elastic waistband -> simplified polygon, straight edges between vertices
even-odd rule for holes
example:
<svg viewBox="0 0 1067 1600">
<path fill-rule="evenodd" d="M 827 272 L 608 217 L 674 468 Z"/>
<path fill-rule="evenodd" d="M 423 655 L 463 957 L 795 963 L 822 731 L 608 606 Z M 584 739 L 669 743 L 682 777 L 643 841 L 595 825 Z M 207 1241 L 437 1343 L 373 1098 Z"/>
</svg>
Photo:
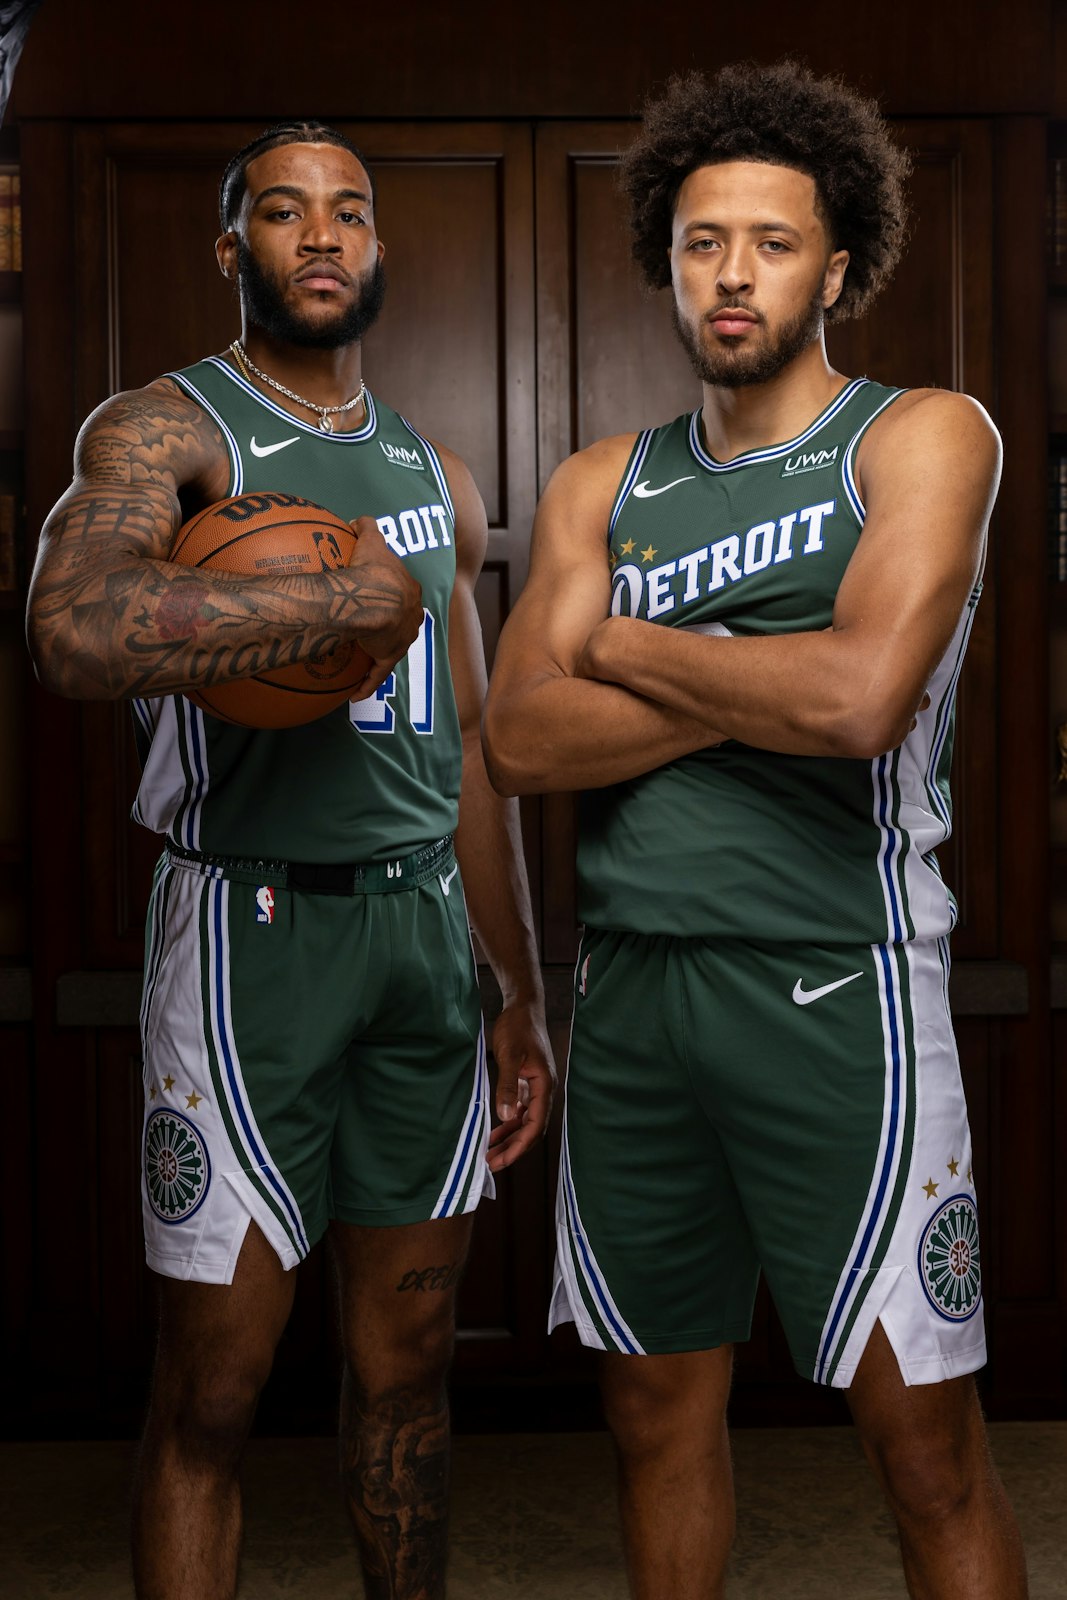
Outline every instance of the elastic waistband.
<svg viewBox="0 0 1067 1600">
<path fill-rule="evenodd" d="M 403 858 L 371 863 L 304 863 L 213 855 L 187 849 L 168 840 L 166 855 L 172 864 L 211 877 L 309 893 L 339 896 L 397 892 L 418 887 L 447 868 L 454 858 L 453 837 L 448 835 Z"/>
</svg>

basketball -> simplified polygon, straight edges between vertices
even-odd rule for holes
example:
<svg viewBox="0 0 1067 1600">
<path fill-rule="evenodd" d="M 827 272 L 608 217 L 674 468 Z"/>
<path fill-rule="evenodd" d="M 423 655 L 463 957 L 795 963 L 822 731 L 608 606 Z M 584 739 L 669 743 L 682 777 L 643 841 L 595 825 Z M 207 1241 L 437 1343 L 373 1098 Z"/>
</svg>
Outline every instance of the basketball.
<svg viewBox="0 0 1067 1600">
<path fill-rule="evenodd" d="M 201 510 L 179 528 L 168 558 L 174 563 L 255 577 L 309 575 L 346 566 L 356 547 L 356 537 L 348 523 L 334 513 L 300 497 L 286 493 L 256 492 L 223 499 Z M 372 658 L 351 639 L 312 657 L 287 665 L 284 651 L 249 677 L 185 693 L 188 699 L 210 714 L 228 722 L 256 729 L 291 728 L 315 721 L 346 702 L 372 665 Z"/>
</svg>

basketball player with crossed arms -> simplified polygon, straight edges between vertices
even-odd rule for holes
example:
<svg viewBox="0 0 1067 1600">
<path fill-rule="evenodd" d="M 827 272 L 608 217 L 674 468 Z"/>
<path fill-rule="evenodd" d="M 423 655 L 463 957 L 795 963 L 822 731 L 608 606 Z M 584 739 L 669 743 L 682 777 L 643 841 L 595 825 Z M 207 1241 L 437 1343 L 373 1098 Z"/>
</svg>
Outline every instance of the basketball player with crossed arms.
<svg viewBox="0 0 1067 1600">
<path fill-rule="evenodd" d="M 538 508 L 529 581 L 501 637 L 483 723 L 491 774 L 501 791 L 582 790 L 578 903 L 582 923 L 559 1191 L 554 1322 L 573 1319 L 585 1344 L 601 1349 L 602 1392 L 619 1451 L 623 1526 L 633 1593 L 643 1600 L 721 1597 L 734 1517 L 725 1419 L 733 1342 L 747 1338 L 757 1275 L 763 1269 L 800 1373 L 843 1390 L 897 1522 L 909 1592 L 926 1600 L 1018 1600 L 1027 1590 L 1017 1530 L 991 1462 L 972 1376 L 985 1360 L 970 1140 L 947 1001 L 947 937 L 956 913 L 932 852 L 949 834 L 948 772 L 954 690 L 981 581 L 987 525 L 999 477 L 999 439 L 981 407 L 961 395 L 845 379 L 827 364 L 823 322 L 861 311 L 895 264 L 902 238 L 904 166 L 872 104 L 787 63 L 673 80 L 622 161 L 637 260 L 651 287 L 673 286 L 676 327 L 704 387 L 702 408 L 665 426 L 596 443 L 559 467 Z"/>
<path fill-rule="evenodd" d="M 444 1595 L 448 1430 L 445 1378 L 453 1341 L 455 1291 L 479 1197 L 544 1131 L 554 1085 L 516 811 L 488 786 L 478 733 L 486 673 L 473 590 L 488 538 L 485 511 L 467 468 L 364 389 L 360 340 L 380 309 L 383 281 L 370 178 L 360 154 L 338 133 L 318 123 L 272 128 L 231 160 L 221 183 L 220 270 L 240 286 L 243 332 L 228 352 L 102 404 L 79 434 L 75 480 L 44 526 L 28 611 L 31 643 L 40 678 L 61 695 L 132 700 L 144 769 L 134 815 L 167 838 L 149 906 L 142 1022 L 146 1105 L 144 1215 L 148 1260 L 160 1277 L 161 1334 L 135 1503 L 134 1562 L 137 1594 L 148 1600 L 222 1600 L 235 1594 L 241 1518 L 237 1470 L 259 1393 L 292 1304 L 296 1265 L 327 1231 L 338 1268 L 344 1353 L 341 1463 L 368 1595 L 406 1600 Z M 175 529 L 192 513 L 230 495 L 260 489 L 302 495 L 353 521 L 359 543 L 349 568 L 306 577 L 245 578 L 168 564 Z M 250 731 L 202 714 L 182 693 L 246 677 L 260 658 L 308 659 L 351 639 L 374 658 L 358 701 L 296 730 Z M 492 1131 L 476 972 L 464 896 L 505 998 L 493 1033 L 499 1125 Z"/>
</svg>

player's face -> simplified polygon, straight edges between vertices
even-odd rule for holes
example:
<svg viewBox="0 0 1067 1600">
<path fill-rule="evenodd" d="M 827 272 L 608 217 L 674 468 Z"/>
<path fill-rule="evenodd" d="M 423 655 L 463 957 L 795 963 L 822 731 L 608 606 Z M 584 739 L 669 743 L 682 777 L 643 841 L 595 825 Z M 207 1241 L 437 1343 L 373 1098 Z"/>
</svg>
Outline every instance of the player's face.
<svg viewBox="0 0 1067 1600">
<path fill-rule="evenodd" d="M 738 161 L 699 168 L 687 176 L 677 196 L 671 250 L 675 326 L 701 380 L 708 384 L 731 387 L 768 382 L 821 337 L 825 309 L 840 295 L 848 253 L 833 250 L 817 211 L 814 179 L 794 169 L 760 162 Z"/>
<path fill-rule="evenodd" d="M 219 257 L 225 271 L 236 272 L 247 320 L 276 339 L 305 347 L 336 348 L 357 341 L 378 316 L 384 291 L 383 248 L 375 233 L 369 178 L 361 163 L 345 149 L 325 144 L 289 144 L 267 151 L 250 163 L 239 229 L 219 240 Z"/>
</svg>

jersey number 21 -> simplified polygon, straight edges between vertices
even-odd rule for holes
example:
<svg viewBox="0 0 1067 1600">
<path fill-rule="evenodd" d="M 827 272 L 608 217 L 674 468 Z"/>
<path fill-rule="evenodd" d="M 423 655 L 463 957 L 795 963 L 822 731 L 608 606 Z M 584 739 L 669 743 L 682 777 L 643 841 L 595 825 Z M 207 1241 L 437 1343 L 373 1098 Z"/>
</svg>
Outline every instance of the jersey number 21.
<svg viewBox="0 0 1067 1600">
<path fill-rule="evenodd" d="M 407 722 L 416 734 L 426 735 L 433 734 L 434 710 L 434 678 L 435 674 L 434 643 L 435 626 L 432 614 L 426 609 L 422 625 L 406 656 L 407 670 L 408 704 L 406 710 Z M 362 732 L 372 734 L 392 734 L 396 727 L 396 716 L 405 714 L 401 705 L 395 704 L 398 700 L 397 674 L 393 671 L 371 698 L 349 704 L 350 722 Z"/>
</svg>

